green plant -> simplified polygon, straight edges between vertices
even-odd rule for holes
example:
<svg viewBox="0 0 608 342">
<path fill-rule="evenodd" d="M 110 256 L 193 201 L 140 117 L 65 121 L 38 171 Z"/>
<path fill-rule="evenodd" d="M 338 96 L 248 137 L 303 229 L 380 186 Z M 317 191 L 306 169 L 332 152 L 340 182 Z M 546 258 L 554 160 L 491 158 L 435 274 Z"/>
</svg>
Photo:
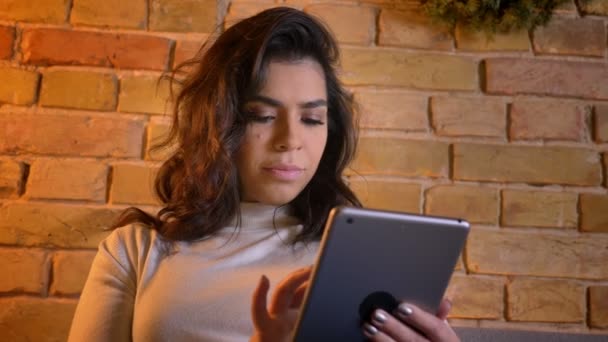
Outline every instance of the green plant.
<svg viewBox="0 0 608 342">
<path fill-rule="evenodd" d="M 531 30 L 540 25 L 545 25 L 550 19 L 555 8 L 570 0 L 421 0 L 424 11 L 435 21 L 454 28 L 457 24 L 466 30 L 483 31 L 491 35 L 497 33 L 503 33 L 516 30 L 527 29 Z"/>
</svg>

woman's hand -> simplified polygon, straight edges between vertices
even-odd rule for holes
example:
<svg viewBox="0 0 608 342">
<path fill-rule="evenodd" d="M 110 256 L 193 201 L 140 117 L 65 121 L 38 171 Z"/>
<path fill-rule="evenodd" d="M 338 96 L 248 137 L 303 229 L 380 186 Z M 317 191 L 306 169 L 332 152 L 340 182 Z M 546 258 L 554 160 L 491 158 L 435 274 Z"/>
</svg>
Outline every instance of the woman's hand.
<svg viewBox="0 0 608 342">
<path fill-rule="evenodd" d="M 421 309 L 414 305 L 403 302 L 399 306 L 392 314 L 390 314 L 378 308 L 372 313 L 371 322 L 365 322 L 362 328 L 365 335 L 372 341 L 427 342 L 427 341 L 440 342 L 453 342 L 460 341 L 456 334 L 447 322 L 446 318 L 451 308 L 451 303 L 445 299 L 441 303 L 437 317 Z"/>
<path fill-rule="evenodd" d="M 273 294 L 270 306 L 267 306 L 267 296 L 270 285 L 267 277 L 262 276 L 253 295 L 252 306 L 252 317 L 255 331 L 249 342 L 278 342 L 289 341 L 295 327 L 297 317 L 306 289 L 308 280 L 312 271 L 312 267 L 307 267 L 298 270 L 290 274 L 278 285 Z"/>
</svg>

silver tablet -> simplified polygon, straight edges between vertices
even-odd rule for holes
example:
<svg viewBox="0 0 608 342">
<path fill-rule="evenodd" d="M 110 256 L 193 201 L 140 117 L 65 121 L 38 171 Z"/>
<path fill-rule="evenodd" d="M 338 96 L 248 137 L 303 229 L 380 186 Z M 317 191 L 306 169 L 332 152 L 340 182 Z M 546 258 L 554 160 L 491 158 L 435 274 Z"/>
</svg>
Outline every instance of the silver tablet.
<svg viewBox="0 0 608 342">
<path fill-rule="evenodd" d="M 363 320 L 367 320 L 375 308 L 382 308 L 390 312 L 404 299 L 430 312 L 437 311 L 469 231 L 469 225 L 465 220 L 424 216 L 376 210 L 346 207 L 339 207 L 332 210 L 327 221 L 318 256 L 295 330 L 294 341 L 302 342 L 341 341 L 361 341 L 365 339 L 361 327 Z"/>
</svg>

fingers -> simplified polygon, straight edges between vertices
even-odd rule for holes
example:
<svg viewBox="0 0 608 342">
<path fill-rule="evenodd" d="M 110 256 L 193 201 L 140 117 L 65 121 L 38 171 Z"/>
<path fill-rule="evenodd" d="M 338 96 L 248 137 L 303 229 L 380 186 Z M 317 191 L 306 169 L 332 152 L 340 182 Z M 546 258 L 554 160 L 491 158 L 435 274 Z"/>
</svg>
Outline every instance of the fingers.
<svg viewBox="0 0 608 342">
<path fill-rule="evenodd" d="M 369 338 L 374 341 L 401 341 L 416 342 L 429 341 L 413 329 L 385 311 L 381 309 L 376 309 L 372 315 L 371 322 L 363 324 L 363 333 Z"/>
<path fill-rule="evenodd" d="M 300 285 L 295 291 L 290 304 L 290 309 L 296 309 L 300 308 L 304 299 L 305 294 L 309 284 L 309 283 L 308 279 L 307 281 Z"/>
<path fill-rule="evenodd" d="M 293 272 L 278 285 L 273 296 L 269 311 L 271 315 L 281 314 L 288 310 L 292 301 L 293 296 L 298 288 L 307 281 L 310 276 L 312 269 L 311 267 L 306 267 Z"/>
<path fill-rule="evenodd" d="M 391 342 L 395 341 L 381 330 L 380 330 L 373 325 L 369 323 L 365 323 L 363 326 L 363 332 L 366 337 L 371 341 L 380 342 Z"/>
<path fill-rule="evenodd" d="M 437 314 L 437 317 L 441 320 L 446 320 L 451 309 L 452 305 L 452 304 L 450 300 L 446 298 L 444 298 L 440 304 Z"/>
<path fill-rule="evenodd" d="M 267 309 L 267 296 L 270 285 L 267 277 L 264 274 L 260 279 L 259 283 L 254 292 L 253 297 L 251 310 L 252 312 L 252 318 L 254 325 L 257 329 L 265 326 L 270 318 Z"/>
<path fill-rule="evenodd" d="M 459 340 L 455 333 L 447 323 L 447 322 L 427 312 L 412 304 L 406 303 L 401 303 L 395 311 L 395 316 L 408 325 L 419 331 L 431 341 L 457 341 Z"/>
</svg>

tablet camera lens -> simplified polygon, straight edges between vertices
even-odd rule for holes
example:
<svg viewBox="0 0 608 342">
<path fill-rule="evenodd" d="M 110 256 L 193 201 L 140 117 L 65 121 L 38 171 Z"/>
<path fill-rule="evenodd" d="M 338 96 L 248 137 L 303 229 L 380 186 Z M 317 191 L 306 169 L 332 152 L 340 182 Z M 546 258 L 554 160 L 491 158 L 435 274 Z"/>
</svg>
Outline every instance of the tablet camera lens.
<svg viewBox="0 0 608 342">
<path fill-rule="evenodd" d="M 393 312 L 397 307 L 400 303 L 390 293 L 383 291 L 378 291 L 368 294 L 359 305 L 359 314 L 362 322 L 369 321 L 372 315 L 373 311 L 379 308 L 387 312 Z"/>
<path fill-rule="evenodd" d="M 352 224 L 353 223 L 353 219 L 351 218 L 347 218 L 346 222 L 349 224 Z"/>
</svg>

